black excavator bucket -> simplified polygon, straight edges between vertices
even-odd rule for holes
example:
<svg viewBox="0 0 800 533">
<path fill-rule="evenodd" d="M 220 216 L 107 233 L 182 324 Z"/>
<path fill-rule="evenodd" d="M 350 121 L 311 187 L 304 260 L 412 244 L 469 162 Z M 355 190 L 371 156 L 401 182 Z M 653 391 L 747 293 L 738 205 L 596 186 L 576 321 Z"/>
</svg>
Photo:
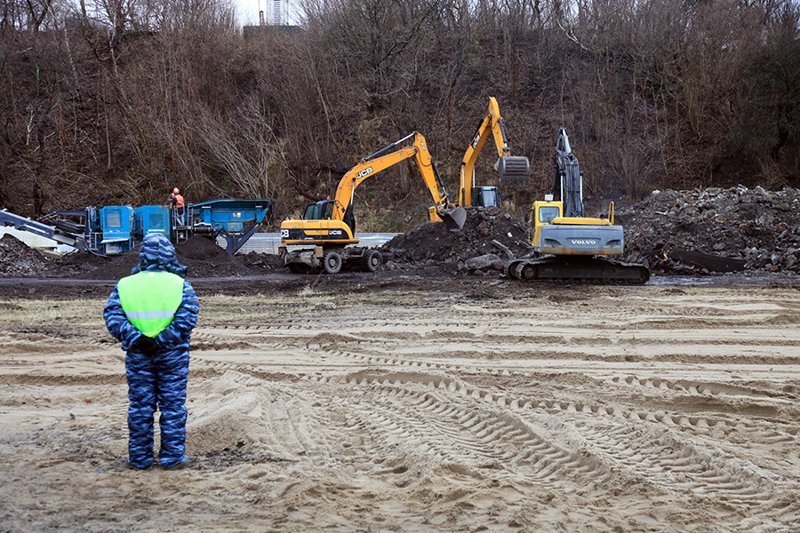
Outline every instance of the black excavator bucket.
<svg viewBox="0 0 800 533">
<path fill-rule="evenodd" d="M 467 219 L 467 213 L 465 209 L 460 207 L 444 209 L 439 212 L 439 216 L 450 231 L 458 231 L 462 229 Z"/>
<path fill-rule="evenodd" d="M 527 183 L 530 171 L 530 163 L 527 157 L 521 156 L 507 156 L 498 158 L 494 168 L 500 176 L 502 182 L 510 184 L 522 185 Z"/>
</svg>

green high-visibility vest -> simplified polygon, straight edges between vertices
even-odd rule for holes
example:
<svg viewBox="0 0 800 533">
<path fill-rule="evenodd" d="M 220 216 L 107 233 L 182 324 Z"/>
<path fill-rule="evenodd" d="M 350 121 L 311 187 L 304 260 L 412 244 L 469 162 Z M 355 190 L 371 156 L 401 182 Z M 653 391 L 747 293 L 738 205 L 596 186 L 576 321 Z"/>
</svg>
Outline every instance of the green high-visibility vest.
<svg viewBox="0 0 800 533">
<path fill-rule="evenodd" d="M 120 279 L 117 288 L 121 305 L 130 323 L 146 336 L 154 338 L 171 324 L 175 314 L 182 302 L 184 280 L 180 276 L 167 272 L 151 272 L 145 271 Z"/>
</svg>

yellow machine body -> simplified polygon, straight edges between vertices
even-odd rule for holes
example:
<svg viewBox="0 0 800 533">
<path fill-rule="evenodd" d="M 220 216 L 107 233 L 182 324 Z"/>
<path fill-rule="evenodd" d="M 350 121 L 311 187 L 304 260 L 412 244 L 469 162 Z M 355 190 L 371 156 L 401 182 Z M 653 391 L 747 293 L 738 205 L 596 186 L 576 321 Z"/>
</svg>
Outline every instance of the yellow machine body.
<svg viewBox="0 0 800 533">
<path fill-rule="evenodd" d="M 593 256 L 598 255 L 619 255 L 623 253 L 624 241 L 623 227 L 614 225 L 613 217 L 614 209 L 613 201 L 609 206 L 609 218 L 579 217 L 563 217 L 563 203 L 559 201 L 545 201 L 534 201 L 530 211 L 531 231 L 531 244 L 537 252 L 544 254 Z"/>
<path fill-rule="evenodd" d="M 387 146 L 361 161 L 348 171 L 339 182 L 334 198 L 307 205 L 303 219 L 286 219 L 281 224 L 281 245 L 301 245 L 310 244 L 328 247 L 341 247 L 359 242 L 354 236 L 355 230 L 355 219 L 352 212 L 352 205 L 356 190 L 364 181 L 378 175 L 383 171 L 406 160 L 413 159 L 419 171 L 425 186 L 431 195 L 434 205 L 429 208 L 429 219 L 433 222 L 443 221 L 449 225 L 462 226 L 467 215 L 453 208 L 433 162 L 425 137 L 418 131 L 400 140 Z"/>
</svg>

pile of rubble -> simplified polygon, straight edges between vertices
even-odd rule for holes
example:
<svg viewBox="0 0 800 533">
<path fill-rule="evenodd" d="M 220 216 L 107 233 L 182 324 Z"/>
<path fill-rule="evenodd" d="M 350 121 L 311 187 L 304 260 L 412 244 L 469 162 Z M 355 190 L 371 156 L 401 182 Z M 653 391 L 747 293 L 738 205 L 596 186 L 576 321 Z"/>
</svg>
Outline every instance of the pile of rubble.
<svg viewBox="0 0 800 533">
<path fill-rule="evenodd" d="M 771 272 L 786 271 L 800 273 L 800 189 L 788 188 L 776 191 L 741 186 L 728 189 L 715 188 L 687 191 L 656 191 L 637 204 L 618 210 L 615 221 L 625 227 L 625 261 L 644 264 L 655 272 L 665 274 L 691 274 L 734 271 Z M 483 273 L 502 270 L 504 259 L 529 253 L 527 224 L 496 208 L 478 209 L 468 209 L 467 223 L 461 232 L 451 232 L 442 224 L 427 224 L 411 232 L 397 236 L 382 247 L 389 269 L 422 266 L 438 266 L 448 272 Z"/>
<path fill-rule="evenodd" d="M 664 273 L 703 273 L 715 271 L 789 271 L 800 272 L 800 189 L 787 188 L 777 191 L 739 186 L 731 189 L 710 188 L 690 191 L 654 191 L 643 201 L 635 205 L 618 211 L 616 221 L 625 227 L 625 257 L 626 261 L 643 263 L 654 271 Z"/>
<path fill-rule="evenodd" d="M 469 272 L 473 273 L 500 272 L 503 268 L 503 258 L 529 253 L 528 234 L 525 223 L 496 208 L 469 208 L 467 212 L 467 219 L 462 231 L 450 232 L 443 223 L 432 223 L 426 224 L 408 233 L 398 235 L 382 246 L 381 250 L 388 260 L 387 267 L 391 269 L 405 265 L 422 266 L 439 266 L 447 272 Z"/>
<path fill-rule="evenodd" d="M 0 277 L 26 277 L 39 276 L 50 267 L 50 263 L 47 258 L 37 251 L 31 248 L 11 235 L 7 234 L 0 238 Z"/>
</svg>

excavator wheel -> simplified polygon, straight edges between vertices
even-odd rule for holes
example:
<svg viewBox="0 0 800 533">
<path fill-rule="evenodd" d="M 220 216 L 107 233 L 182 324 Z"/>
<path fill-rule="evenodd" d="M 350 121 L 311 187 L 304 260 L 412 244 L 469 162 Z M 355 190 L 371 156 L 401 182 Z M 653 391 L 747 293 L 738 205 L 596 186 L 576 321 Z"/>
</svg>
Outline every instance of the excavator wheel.
<svg viewBox="0 0 800 533">
<path fill-rule="evenodd" d="M 381 253 L 377 250 L 368 250 L 361 259 L 362 263 L 362 270 L 366 272 L 375 272 L 379 269 L 383 262 L 383 258 Z"/>
<path fill-rule="evenodd" d="M 343 263 L 343 259 L 340 253 L 336 251 L 327 251 L 323 257 L 323 267 L 326 273 L 331 274 L 336 274 L 340 272 L 342 268 Z"/>
<path fill-rule="evenodd" d="M 521 156 L 507 156 L 498 158 L 495 167 L 503 182 L 511 184 L 517 184 L 521 185 L 527 183 L 530 172 L 530 163 L 527 157 Z"/>
</svg>

